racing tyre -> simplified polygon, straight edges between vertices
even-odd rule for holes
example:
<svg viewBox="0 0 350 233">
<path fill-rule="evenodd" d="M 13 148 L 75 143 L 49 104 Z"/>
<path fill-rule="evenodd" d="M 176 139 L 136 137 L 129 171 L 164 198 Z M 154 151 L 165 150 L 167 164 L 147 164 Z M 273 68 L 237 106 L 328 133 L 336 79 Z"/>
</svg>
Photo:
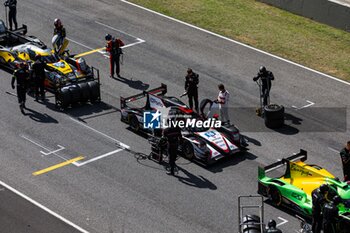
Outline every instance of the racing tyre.
<svg viewBox="0 0 350 233">
<path fill-rule="evenodd" d="M 282 197 L 280 192 L 277 188 L 277 187 L 270 185 L 268 188 L 267 192 L 268 194 L 269 199 L 277 206 L 281 206 L 282 202 Z"/>
<path fill-rule="evenodd" d="M 260 222 L 260 217 L 256 215 L 247 215 L 243 217 L 243 223 L 249 223 L 253 222 L 258 223 Z"/>
<path fill-rule="evenodd" d="M 80 89 L 80 96 L 81 102 L 86 103 L 90 98 L 90 94 L 89 87 L 87 83 L 79 83 L 78 85 Z"/>
<path fill-rule="evenodd" d="M 71 103 L 71 97 L 70 93 L 69 88 L 62 88 L 59 93 L 57 97 L 59 99 L 60 105 L 63 108 L 67 108 Z"/>
<path fill-rule="evenodd" d="M 97 101 L 99 99 L 100 95 L 100 89 L 99 84 L 95 81 L 91 81 L 87 83 L 89 87 L 90 97 L 90 102 L 93 103 Z"/>
<path fill-rule="evenodd" d="M 136 133 L 140 131 L 140 125 L 138 120 L 136 116 L 134 115 L 132 115 L 130 121 L 130 126 L 133 131 L 136 132 Z"/>
<path fill-rule="evenodd" d="M 184 142 L 184 144 L 182 148 L 182 151 L 185 158 L 191 161 L 192 160 L 194 159 L 194 152 L 192 144 L 188 142 Z"/>
<path fill-rule="evenodd" d="M 265 123 L 266 127 L 271 128 L 278 128 L 283 126 L 284 124 L 284 108 L 282 105 L 272 104 L 271 104 L 264 107 L 264 115 Z"/>
<path fill-rule="evenodd" d="M 73 85 L 69 87 L 69 91 L 71 95 L 71 100 L 72 104 L 76 104 L 76 103 L 80 102 L 81 98 L 80 97 L 80 87 L 77 85 Z"/>
</svg>

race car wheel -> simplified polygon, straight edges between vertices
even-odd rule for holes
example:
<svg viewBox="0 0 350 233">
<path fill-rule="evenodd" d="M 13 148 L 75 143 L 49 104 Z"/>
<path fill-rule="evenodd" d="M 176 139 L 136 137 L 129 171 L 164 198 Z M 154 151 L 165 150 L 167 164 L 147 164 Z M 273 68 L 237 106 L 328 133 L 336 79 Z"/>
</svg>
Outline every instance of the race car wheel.
<svg viewBox="0 0 350 233">
<path fill-rule="evenodd" d="M 90 98 L 90 94 L 89 87 L 87 83 L 79 83 L 78 85 L 80 89 L 80 98 L 81 102 L 86 103 Z"/>
<path fill-rule="evenodd" d="M 284 124 L 284 108 L 282 105 L 272 104 L 271 104 L 264 107 L 264 115 L 265 123 L 266 127 L 271 128 L 278 128 L 283 126 Z"/>
<path fill-rule="evenodd" d="M 99 84 L 95 81 L 91 81 L 87 83 L 89 87 L 90 95 L 90 102 L 93 103 L 97 101 L 99 99 L 100 95 L 100 89 Z"/>
<path fill-rule="evenodd" d="M 282 202 L 282 197 L 280 192 L 277 188 L 277 187 L 270 185 L 268 188 L 267 192 L 268 194 L 269 199 L 277 206 L 281 206 Z"/>
<path fill-rule="evenodd" d="M 67 108 L 71 103 L 71 95 L 68 88 L 62 88 L 59 93 L 59 94 L 55 96 L 58 98 L 60 105 L 63 108 Z"/>
<path fill-rule="evenodd" d="M 193 160 L 194 158 L 194 152 L 192 144 L 189 142 L 185 142 L 182 148 L 184 157 L 188 159 L 189 160 Z"/>
<path fill-rule="evenodd" d="M 76 85 L 73 85 L 69 87 L 69 91 L 71 95 L 71 100 L 72 104 L 74 104 L 80 102 L 81 98 L 80 97 L 80 87 Z"/>
<path fill-rule="evenodd" d="M 135 132 L 139 132 L 140 130 L 140 125 L 138 120 L 136 116 L 134 115 L 132 115 L 130 121 L 130 125 L 131 129 Z"/>
</svg>

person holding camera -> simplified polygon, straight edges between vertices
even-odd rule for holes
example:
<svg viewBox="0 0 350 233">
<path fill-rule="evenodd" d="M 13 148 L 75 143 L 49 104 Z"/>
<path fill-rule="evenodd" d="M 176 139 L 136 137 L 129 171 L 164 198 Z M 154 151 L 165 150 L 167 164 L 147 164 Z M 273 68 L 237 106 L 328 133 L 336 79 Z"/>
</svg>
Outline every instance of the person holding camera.
<svg viewBox="0 0 350 233">
<path fill-rule="evenodd" d="M 254 81 L 258 81 L 260 78 L 261 82 L 261 98 L 263 98 L 263 105 L 265 106 L 269 104 L 268 101 L 269 94 L 272 84 L 272 82 L 270 81 L 274 80 L 274 76 L 272 72 L 267 70 L 264 66 L 259 67 L 259 71 L 256 77 L 253 78 Z"/>
<path fill-rule="evenodd" d="M 14 23 L 15 27 L 15 30 L 17 30 L 18 26 L 16 17 L 17 9 L 16 11 L 17 0 L 8 0 L 4 3 L 5 7 L 9 7 L 9 24 L 11 32 L 13 30 L 12 26 Z"/>
<path fill-rule="evenodd" d="M 193 109 L 193 102 L 194 100 L 195 107 L 195 111 L 198 112 L 198 86 L 197 86 L 199 82 L 199 75 L 196 73 L 190 68 L 188 68 L 186 77 L 185 78 L 185 90 L 187 94 L 190 108 Z"/>
<path fill-rule="evenodd" d="M 182 138 L 182 136 L 181 129 L 177 126 L 175 127 L 171 127 L 173 126 L 168 127 L 163 130 L 163 137 L 165 137 L 168 143 L 167 146 L 167 151 L 169 159 L 170 172 L 169 170 L 167 173 L 169 175 L 170 175 L 174 176 L 174 172 L 176 164 L 175 163 L 177 155 L 178 147 L 179 144 Z M 178 119 L 172 118 L 174 119 L 170 119 L 170 121 L 175 121 Z"/>
</svg>

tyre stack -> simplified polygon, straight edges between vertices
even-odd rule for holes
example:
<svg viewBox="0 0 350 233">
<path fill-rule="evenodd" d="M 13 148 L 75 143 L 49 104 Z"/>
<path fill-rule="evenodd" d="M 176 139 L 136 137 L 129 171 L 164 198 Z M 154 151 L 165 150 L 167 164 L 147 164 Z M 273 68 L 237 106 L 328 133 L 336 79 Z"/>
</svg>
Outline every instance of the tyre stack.
<svg viewBox="0 0 350 233">
<path fill-rule="evenodd" d="M 261 220 L 259 216 L 255 215 L 245 215 L 247 216 L 243 217 L 242 230 L 243 233 L 262 233 L 261 231 L 261 227 L 263 228 L 265 228 L 261 226 Z"/>
<path fill-rule="evenodd" d="M 100 98 L 100 90 L 99 83 L 95 81 L 90 81 L 88 82 L 75 84 L 61 88 L 58 95 L 59 101 L 58 101 L 60 105 L 62 108 L 66 108 L 73 104 L 81 103 L 83 104 L 89 101 L 93 103 L 99 100 Z"/>
<path fill-rule="evenodd" d="M 265 126 L 269 128 L 274 129 L 282 127 L 284 124 L 284 114 L 285 110 L 283 106 L 282 105 L 274 104 L 269 104 L 264 107 L 264 114 Z"/>
</svg>

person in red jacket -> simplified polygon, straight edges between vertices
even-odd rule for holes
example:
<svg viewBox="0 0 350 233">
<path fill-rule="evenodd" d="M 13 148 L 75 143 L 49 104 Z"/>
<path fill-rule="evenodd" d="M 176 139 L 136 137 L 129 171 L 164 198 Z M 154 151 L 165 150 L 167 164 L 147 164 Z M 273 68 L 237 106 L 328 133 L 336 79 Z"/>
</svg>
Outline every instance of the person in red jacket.
<svg viewBox="0 0 350 233">
<path fill-rule="evenodd" d="M 123 40 L 113 38 L 110 34 L 107 34 L 105 37 L 106 42 L 107 40 L 106 50 L 109 54 L 110 58 L 110 77 L 113 78 L 114 76 L 114 65 L 116 69 L 115 70 L 118 77 L 120 77 L 120 55 L 122 54 L 122 50 L 121 47 L 125 45 L 124 44 L 122 41 Z"/>
</svg>

